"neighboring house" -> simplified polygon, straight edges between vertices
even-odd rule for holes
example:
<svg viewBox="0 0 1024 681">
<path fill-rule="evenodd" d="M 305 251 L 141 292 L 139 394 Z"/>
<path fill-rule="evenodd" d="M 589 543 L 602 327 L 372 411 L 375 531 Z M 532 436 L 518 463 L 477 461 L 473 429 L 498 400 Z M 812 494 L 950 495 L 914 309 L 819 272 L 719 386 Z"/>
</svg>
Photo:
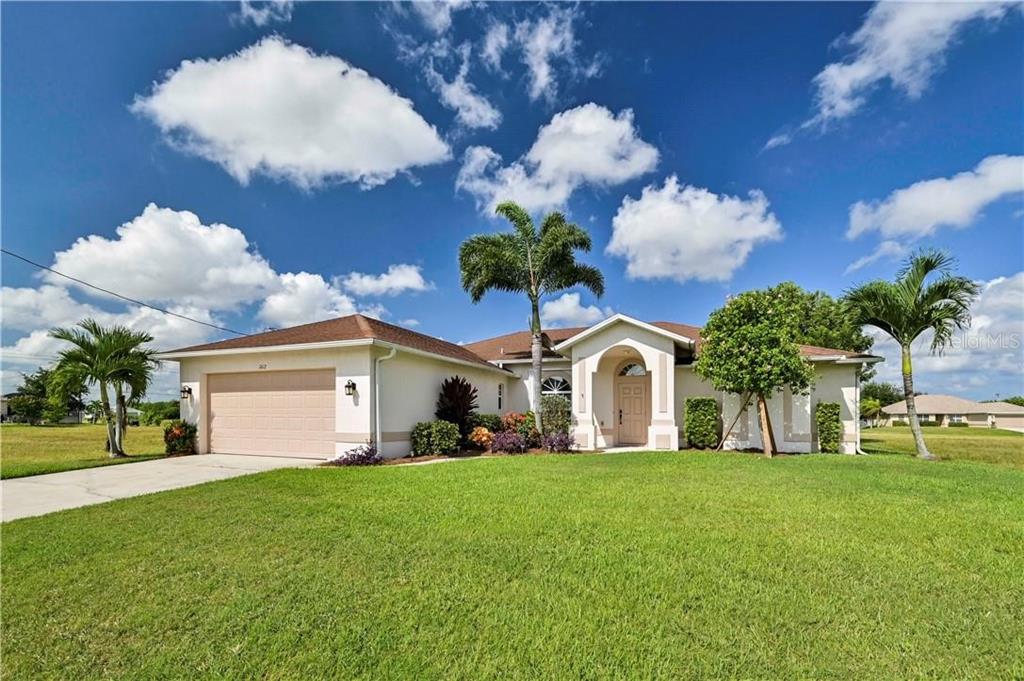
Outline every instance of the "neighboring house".
<svg viewBox="0 0 1024 681">
<path fill-rule="evenodd" d="M 351 316 L 165 352 L 158 359 L 179 361 L 183 395 L 182 417 L 198 425 L 199 452 L 328 457 L 374 439 L 385 457 L 409 454 L 411 429 L 417 421 L 432 420 L 441 380 L 457 373 L 477 387 L 479 412 L 498 413 L 531 410 L 530 333 L 518 332 L 462 346 L 360 315 Z M 631 446 L 673 450 L 680 447 L 686 397 L 712 396 L 721 404 L 724 424 L 732 423 L 742 403 L 738 395 L 720 393 L 694 374 L 693 365 L 701 341 L 698 327 L 666 322 L 648 323 L 617 314 L 591 327 L 547 330 L 541 392 L 570 398 L 576 442 L 583 449 Z M 839 402 L 843 424 L 842 451 L 853 454 L 859 447 L 859 369 L 882 358 L 846 351 L 801 345 L 802 354 L 815 365 L 816 381 L 808 395 L 792 395 L 788 389 L 770 398 L 769 405 L 776 442 L 780 451 L 803 452 L 815 450 L 814 406 L 821 401 Z M 732 449 L 759 448 L 761 440 L 754 402 L 741 415 L 724 447 Z"/>
<path fill-rule="evenodd" d="M 915 403 L 919 419 L 923 423 L 946 427 L 952 424 L 965 423 L 970 427 L 981 427 L 1015 429 L 1024 429 L 1024 407 L 1004 402 L 978 402 L 954 396 L 925 394 L 916 396 Z M 906 402 L 901 401 L 882 408 L 888 425 L 908 422 Z"/>
</svg>

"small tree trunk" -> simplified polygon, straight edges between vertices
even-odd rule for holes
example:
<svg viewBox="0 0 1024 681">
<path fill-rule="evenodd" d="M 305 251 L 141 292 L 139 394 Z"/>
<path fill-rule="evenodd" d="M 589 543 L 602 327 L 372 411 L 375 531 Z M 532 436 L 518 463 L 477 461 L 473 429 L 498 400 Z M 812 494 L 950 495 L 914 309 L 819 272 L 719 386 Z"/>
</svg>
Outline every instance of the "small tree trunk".
<svg viewBox="0 0 1024 681">
<path fill-rule="evenodd" d="M 110 458 L 116 458 L 124 455 L 118 447 L 115 418 L 110 406 L 109 396 L 106 382 L 100 382 L 99 387 L 101 406 L 106 424 L 107 436 L 107 442 Z"/>
<path fill-rule="evenodd" d="M 531 345 L 532 372 L 533 378 L 532 393 L 536 428 L 539 432 L 543 432 L 542 422 L 541 395 L 542 365 L 543 348 L 542 343 L 542 334 L 538 300 L 532 300 Z"/>
<path fill-rule="evenodd" d="M 914 439 L 918 457 L 927 460 L 933 460 L 937 459 L 929 451 L 926 446 L 916 410 L 916 405 L 913 386 L 911 354 L 909 346 L 902 346 L 902 374 L 905 397 L 908 413 L 908 418 Z"/>
<path fill-rule="evenodd" d="M 117 392 L 116 398 L 117 428 L 118 451 L 123 454 L 125 445 L 126 419 L 126 403 L 124 395 L 119 385 Z"/>
<path fill-rule="evenodd" d="M 758 401 L 759 421 L 763 450 L 768 459 L 772 457 L 774 453 L 774 439 L 771 430 L 771 426 L 766 401 L 764 396 L 759 394 L 757 397 Z"/>
<path fill-rule="evenodd" d="M 716 450 L 720 451 L 724 447 L 724 443 L 738 421 L 741 415 L 743 415 L 749 404 L 753 396 L 753 393 L 747 393 L 741 406 L 728 428 L 722 435 L 717 447 Z"/>
</svg>

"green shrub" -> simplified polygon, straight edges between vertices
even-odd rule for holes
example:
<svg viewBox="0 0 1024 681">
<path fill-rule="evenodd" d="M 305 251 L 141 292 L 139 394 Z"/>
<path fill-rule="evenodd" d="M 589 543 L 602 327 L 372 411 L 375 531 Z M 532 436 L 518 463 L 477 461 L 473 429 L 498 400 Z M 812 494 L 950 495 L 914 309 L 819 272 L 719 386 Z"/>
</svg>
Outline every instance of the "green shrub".
<svg viewBox="0 0 1024 681">
<path fill-rule="evenodd" d="M 838 453 L 842 431 L 842 424 L 840 418 L 840 404 L 835 402 L 818 402 L 815 411 L 815 416 L 818 434 L 819 448 L 821 452 Z"/>
<path fill-rule="evenodd" d="M 439 420 L 429 422 L 421 422 L 416 424 L 411 433 L 411 438 L 412 455 L 417 456 L 452 453 L 458 450 L 461 440 L 458 426 L 450 422 Z"/>
<path fill-rule="evenodd" d="M 927 421 L 920 421 L 920 427 L 938 427 L 940 422 L 933 420 Z"/>
<path fill-rule="evenodd" d="M 435 454 L 448 454 L 458 451 L 462 438 L 459 428 L 456 424 L 442 420 L 433 421 L 431 428 L 431 443 Z"/>
<path fill-rule="evenodd" d="M 500 415 L 496 414 L 485 414 L 475 413 L 470 416 L 470 424 L 472 428 L 481 427 L 485 428 L 492 433 L 499 432 L 502 428 L 502 419 Z"/>
<path fill-rule="evenodd" d="M 179 420 L 173 420 L 164 427 L 164 432 L 165 450 L 168 455 L 182 455 L 195 453 L 195 444 L 197 432 L 197 428 L 195 424 Z"/>
<path fill-rule="evenodd" d="M 542 423 L 544 430 L 544 434 L 568 434 L 571 423 L 571 406 L 569 401 L 566 397 L 559 395 L 546 395 L 541 398 Z"/>
<path fill-rule="evenodd" d="M 952 422 L 948 424 L 948 427 L 954 428 L 961 427 L 969 427 L 969 424 L 965 422 Z"/>
<path fill-rule="evenodd" d="M 909 423 L 902 421 L 893 421 L 891 425 L 894 427 L 909 427 Z"/>
<path fill-rule="evenodd" d="M 417 456 L 428 455 L 432 453 L 431 435 L 432 425 L 431 421 L 416 423 L 411 432 L 411 441 L 412 455 Z"/>
<path fill-rule="evenodd" d="M 719 439 L 719 423 L 720 419 L 717 401 L 713 398 L 705 397 L 691 397 L 686 399 L 685 404 L 684 433 L 688 446 L 702 449 L 717 447 Z"/>
</svg>

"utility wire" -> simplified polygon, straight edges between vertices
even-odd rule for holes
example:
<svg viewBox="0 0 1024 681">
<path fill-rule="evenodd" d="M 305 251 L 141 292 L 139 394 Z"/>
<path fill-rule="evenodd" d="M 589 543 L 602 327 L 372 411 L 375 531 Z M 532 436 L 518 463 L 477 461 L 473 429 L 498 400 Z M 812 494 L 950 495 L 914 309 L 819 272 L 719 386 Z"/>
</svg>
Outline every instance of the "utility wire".
<svg viewBox="0 0 1024 681">
<path fill-rule="evenodd" d="M 151 309 L 172 316 L 215 329 L 228 332 L 240 336 L 250 335 L 245 333 L 196 319 L 131 298 L 71 276 L 3 248 L 0 248 L 0 252 L 18 259 L 34 266 L 88 287 L 137 305 Z"/>
</svg>

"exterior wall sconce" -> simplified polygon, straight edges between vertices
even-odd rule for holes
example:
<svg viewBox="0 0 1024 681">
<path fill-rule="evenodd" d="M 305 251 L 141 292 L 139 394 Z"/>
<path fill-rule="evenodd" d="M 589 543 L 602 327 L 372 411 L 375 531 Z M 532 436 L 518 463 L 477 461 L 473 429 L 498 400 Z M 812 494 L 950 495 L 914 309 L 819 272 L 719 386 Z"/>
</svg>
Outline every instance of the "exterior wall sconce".
<svg viewBox="0 0 1024 681">
<path fill-rule="evenodd" d="M 181 400 L 187 400 L 191 398 L 192 394 L 192 390 L 190 386 L 182 386 L 180 393 Z"/>
<path fill-rule="evenodd" d="M 351 396 L 355 394 L 356 390 L 356 384 L 351 379 L 345 383 L 344 390 L 346 396 Z"/>
</svg>

